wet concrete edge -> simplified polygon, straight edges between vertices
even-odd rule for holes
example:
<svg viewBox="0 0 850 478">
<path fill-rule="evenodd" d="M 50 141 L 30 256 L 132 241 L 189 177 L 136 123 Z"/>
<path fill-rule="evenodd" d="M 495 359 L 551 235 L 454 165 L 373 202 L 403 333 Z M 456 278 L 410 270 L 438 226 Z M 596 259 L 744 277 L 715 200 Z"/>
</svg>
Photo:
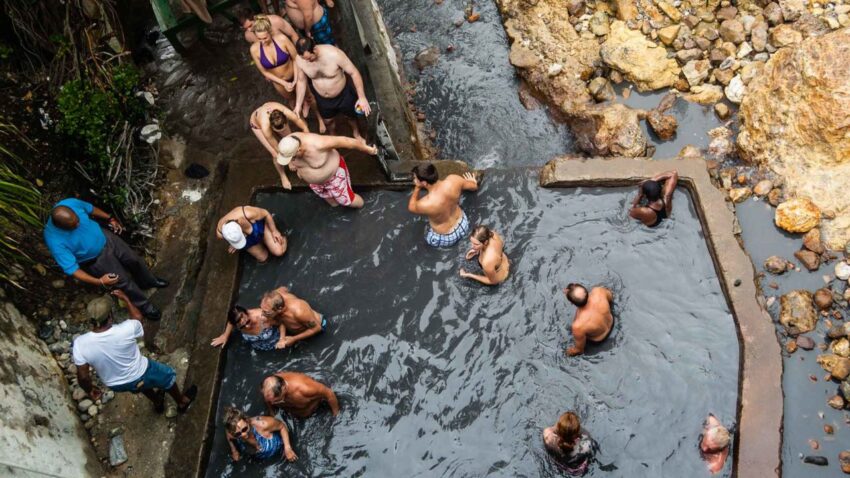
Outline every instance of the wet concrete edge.
<svg viewBox="0 0 850 478">
<path fill-rule="evenodd" d="M 597 158 L 559 157 L 547 163 L 540 173 L 540 185 L 548 188 L 594 186 L 636 186 L 640 181 L 662 172 L 675 168 L 679 171 L 680 184 L 688 190 L 700 218 L 709 250 L 723 290 L 737 326 L 740 350 L 738 416 L 733 458 L 733 475 L 741 477 L 780 476 L 783 413 L 782 362 L 781 350 L 772 319 L 759 301 L 760 293 L 756 285 L 756 271 L 749 257 L 734 234 L 736 219 L 724 193 L 712 185 L 703 158 L 694 158 L 660 161 L 647 158 Z"/>
</svg>

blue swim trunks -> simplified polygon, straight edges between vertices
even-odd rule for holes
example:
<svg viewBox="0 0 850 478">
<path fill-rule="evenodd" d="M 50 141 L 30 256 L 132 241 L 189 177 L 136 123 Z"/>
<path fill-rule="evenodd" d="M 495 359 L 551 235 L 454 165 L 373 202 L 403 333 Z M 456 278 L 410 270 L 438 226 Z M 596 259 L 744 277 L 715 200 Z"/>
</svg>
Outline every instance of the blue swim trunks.
<svg viewBox="0 0 850 478">
<path fill-rule="evenodd" d="M 322 332 L 325 332 L 327 329 L 327 320 L 325 316 L 323 314 L 321 324 Z"/>
<path fill-rule="evenodd" d="M 313 40 L 318 44 L 322 44 L 335 45 L 335 43 L 332 31 L 327 8 L 323 6 L 323 16 L 312 26 L 311 31 Z"/>
<path fill-rule="evenodd" d="M 123 384 L 108 387 L 115 392 L 125 392 L 138 393 L 142 391 L 154 389 L 167 390 L 174 386 L 176 379 L 176 372 L 170 366 L 148 359 L 148 365 L 143 375 L 137 380 Z"/>
<path fill-rule="evenodd" d="M 453 246 L 468 235 L 470 226 L 465 212 L 461 211 L 462 214 L 461 219 L 457 225 L 449 233 L 441 234 L 434 232 L 429 224 L 426 228 L 426 232 L 425 239 L 427 244 L 433 247 L 449 247 Z"/>
</svg>

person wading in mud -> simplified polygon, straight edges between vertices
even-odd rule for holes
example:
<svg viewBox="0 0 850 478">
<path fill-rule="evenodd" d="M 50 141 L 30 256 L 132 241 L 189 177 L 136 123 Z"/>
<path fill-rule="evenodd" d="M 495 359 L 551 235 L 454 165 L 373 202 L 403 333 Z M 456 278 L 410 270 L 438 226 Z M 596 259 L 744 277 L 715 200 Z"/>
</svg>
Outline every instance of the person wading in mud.
<svg viewBox="0 0 850 478">
<path fill-rule="evenodd" d="M 322 402 L 327 402 L 333 416 L 337 416 L 339 412 L 339 404 L 336 396 L 331 389 L 302 373 L 281 371 L 265 378 L 260 388 L 269 413 L 273 417 L 275 408 L 280 408 L 298 418 L 307 418 L 313 414 Z"/>
<path fill-rule="evenodd" d="M 612 328 L 614 319 L 611 310 L 611 303 L 613 299 L 613 294 L 609 289 L 602 287 L 595 287 L 589 292 L 582 284 L 571 283 L 564 290 L 569 301 L 577 308 L 572 327 L 574 345 L 567 350 L 566 354 L 570 356 L 580 355 L 585 351 L 586 341 L 601 342 L 608 336 Z"/>
<path fill-rule="evenodd" d="M 414 167 L 412 171 L 414 184 L 414 189 L 408 204 L 408 209 L 411 213 L 427 216 L 430 224 L 426 227 L 425 241 L 432 247 L 452 247 L 469 234 L 469 221 L 466 215 L 459 205 L 460 196 L 465 191 L 478 191 L 478 182 L 476 176 L 468 172 L 461 176 L 452 173 L 444 179 L 440 179 L 437 168 L 431 163 Z M 421 190 L 428 192 L 425 196 L 420 197 Z"/>
</svg>

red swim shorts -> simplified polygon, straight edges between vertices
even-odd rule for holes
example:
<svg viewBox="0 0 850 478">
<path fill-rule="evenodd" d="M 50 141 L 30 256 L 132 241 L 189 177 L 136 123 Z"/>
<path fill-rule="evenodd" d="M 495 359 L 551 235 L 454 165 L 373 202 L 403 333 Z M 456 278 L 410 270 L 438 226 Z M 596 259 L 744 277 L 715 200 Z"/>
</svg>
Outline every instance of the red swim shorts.
<svg viewBox="0 0 850 478">
<path fill-rule="evenodd" d="M 321 198 L 335 200 L 339 205 L 348 206 L 353 202 L 355 195 L 351 185 L 350 175 L 344 158 L 340 155 L 338 168 L 334 175 L 324 182 L 320 184 L 310 184 L 310 188 Z"/>
</svg>

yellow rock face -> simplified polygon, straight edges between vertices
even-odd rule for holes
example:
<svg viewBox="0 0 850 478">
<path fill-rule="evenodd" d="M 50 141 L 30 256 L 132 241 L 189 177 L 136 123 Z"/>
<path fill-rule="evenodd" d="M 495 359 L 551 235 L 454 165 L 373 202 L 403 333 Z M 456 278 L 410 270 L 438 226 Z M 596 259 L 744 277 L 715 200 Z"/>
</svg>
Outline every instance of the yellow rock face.
<svg viewBox="0 0 850 478">
<path fill-rule="evenodd" d="M 804 198 L 797 198 L 781 203 L 777 208 L 775 212 L 775 225 L 783 230 L 794 233 L 805 233 L 818 226 L 821 218 L 821 212 L 812 201 Z"/>
<path fill-rule="evenodd" d="M 779 49 L 765 65 L 764 71 L 750 82 L 740 108 L 741 129 L 738 138 L 739 151 L 744 159 L 767 167 L 784 178 L 785 190 L 790 197 L 808 197 L 829 219 L 822 227 L 824 239 L 832 249 L 841 249 L 850 237 L 850 121 L 850 28 L 817 37 L 810 37 L 797 46 Z"/>
<path fill-rule="evenodd" d="M 679 77 L 680 69 L 675 59 L 667 58 L 667 51 L 664 47 L 649 40 L 639 31 L 629 29 L 623 21 L 614 21 L 610 27 L 610 32 L 607 39 L 602 45 L 600 52 L 605 63 L 624 74 L 627 79 L 635 84 L 639 91 L 649 91 L 672 86 Z"/>
</svg>

